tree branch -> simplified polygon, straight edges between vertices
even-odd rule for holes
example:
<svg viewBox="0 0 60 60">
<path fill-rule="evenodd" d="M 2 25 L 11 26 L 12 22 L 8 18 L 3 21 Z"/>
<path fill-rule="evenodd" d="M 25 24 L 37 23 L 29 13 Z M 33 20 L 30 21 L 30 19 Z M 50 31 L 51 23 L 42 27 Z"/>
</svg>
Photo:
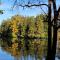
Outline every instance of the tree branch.
<svg viewBox="0 0 60 60">
<path fill-rule="evenodd" d="M 40 5 L 41 10 L 47 15 L 45 11 L 43 10 L 41 6 Z"/>
<path fill-rule="evenodd" d="M 23 4 L 18 4 L 18 6 L 24 7 L 28 7 L 39 6 L 47 6 L 48 8 L 48 5 L 46 4 L 29 4 L 21 5 Z"/>
</svg>

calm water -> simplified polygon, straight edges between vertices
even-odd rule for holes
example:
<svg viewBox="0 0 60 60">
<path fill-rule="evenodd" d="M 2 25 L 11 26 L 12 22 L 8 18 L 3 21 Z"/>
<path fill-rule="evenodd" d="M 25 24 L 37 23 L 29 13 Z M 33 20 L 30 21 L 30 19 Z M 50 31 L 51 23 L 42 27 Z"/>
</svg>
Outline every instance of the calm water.
<svg viewBox="0 0 60 60">
<path fill-rule="evenodd" d="M 27 54 L 27 55 L 22 54 L 19 56 L 14 56 L 6 51 L 4 51 L 0 46 L 0 60 L 40 60 L 39 57 L 38 59 L 36 55 Z M 43 57 L 42 60 L 45 60 Z"/>
<path fill-rule="evenodd" d="M 45 51 L 45 48 L 44 48 L 45 46 L 42 45 L 40 46 L 39 44 L 39 49 L 38 50 L 36 50 L 37 47 L 36 48 L 35 47 L 33 48 L 33 44 L 32 47 L 30 46 L 30 49 L 29 50 L 26 50 L 27 49 L 21 48 L 20 50 L 19 48 L 16 48 L 16 46 L 15 46 L 16 44 L 12 45 L 12 47 L 9 47 L 6 45 L 6 42 L 3 43 L 3 45 L 0 45 L 0 60 L 45 60 L 45 56 L 46 56 L 46 51 Z M 55 60 L 60 60 L 60 54 L 59 55 L 57 53 L 58 57 L 55 58 Z M 41 41 L 42 42 L 42 41 Z M 5 46 L 6 45 L 6 46 Z M 42 46 L 42 47 L 41 46 Z M 42 47 L 43 47 L 43 48 Z"/>
</svg>

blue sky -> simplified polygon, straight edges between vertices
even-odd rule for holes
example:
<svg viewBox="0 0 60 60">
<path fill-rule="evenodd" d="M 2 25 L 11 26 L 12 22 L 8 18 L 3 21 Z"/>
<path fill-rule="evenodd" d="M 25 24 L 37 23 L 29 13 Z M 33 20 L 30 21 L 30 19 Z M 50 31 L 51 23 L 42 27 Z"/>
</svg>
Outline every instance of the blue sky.
<svg viewBox="0 0 60 60">
<path fill-rule="evenodd" d="M 2 4 L 0 5 L 0 9 L 4 10 L 4 14 L 0 15 L 0 25 L 2 21 L 15 15 L 18 14 L 25 16 L 35 16 L 41 13 L 43 13 L 43 11 L 39 8 L 41 7 L 37 7 L 33 8 L 35 7 L 31 8 L 27 8 L 23 9 L 22 7 L 17 7 L 12 10 L 12 8 L 11 8 L 13 4 L 13 0 L 1 0 Z M 60 0 L 57 0 L 57 7 L 59 7 L 60 3 L 59 4 Z M 45 10 L 46 13 L 48 10 L 46 7 L 42 8 Z M 44 0 L 44 4 L 46 1 L 48 0 Z M 26 1 L 27 1 L 28 0 L 26 0 Z"/>
</svg>

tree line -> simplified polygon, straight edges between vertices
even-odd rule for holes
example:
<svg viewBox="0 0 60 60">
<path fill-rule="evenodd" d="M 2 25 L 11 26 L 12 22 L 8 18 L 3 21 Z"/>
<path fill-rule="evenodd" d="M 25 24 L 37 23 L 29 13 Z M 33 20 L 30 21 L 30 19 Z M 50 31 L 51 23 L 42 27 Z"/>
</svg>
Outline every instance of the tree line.
<svg viewBox="0 0 60 60">
<path fill-rule="evenodd" d="M 47 35 L 48 23 L 47 22 L 43 22 L 45 21 L 47 16 L 42 14 L 39 15 L 35 17 L 34 16 L 28 17 L 26 17 L 18 15 L 13 16 L 9 19 L 5 20 L 4 19 L 0 26 L 0 34 L 3 39 L 4 37 L 7 38 L 21 38 L 25 37 L 30 38 L 38 38 L 47 37 Z"/>
</svg>

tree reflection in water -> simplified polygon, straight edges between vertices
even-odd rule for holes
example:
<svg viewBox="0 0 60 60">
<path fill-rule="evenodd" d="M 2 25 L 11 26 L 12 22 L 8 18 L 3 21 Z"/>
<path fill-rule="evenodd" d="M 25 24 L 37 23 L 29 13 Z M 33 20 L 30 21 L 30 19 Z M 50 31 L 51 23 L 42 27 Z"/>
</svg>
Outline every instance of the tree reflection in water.
<svg viewBox="0 0 60 60">
<path fill-rule="evenodd" d="M 47 40 L 40 40 L 40 39 L 28 39 L 28 43 L 27 43 L 27 40 L 24 39 L 20 39 L 19 42 L 16 41 L 16 42 L 14 42 L 11 44 L 11 46 L 8 45 L 7 40 L 1 40 L 2 43 L 1 43 L 1 48 L 2 48 L 2 50 L 3 50 L 9 53 L 9 54 L 11 54 L 11 56 L 13 56 L 15 58 L 15 60 L 42 60 L 42 58 L 46 56 L 46 53 L 47 53 Z M 28 47 L 28 49 L 26 49 Z M 27 43 L 27 44 L 26 43 Z"/>
</svg>

